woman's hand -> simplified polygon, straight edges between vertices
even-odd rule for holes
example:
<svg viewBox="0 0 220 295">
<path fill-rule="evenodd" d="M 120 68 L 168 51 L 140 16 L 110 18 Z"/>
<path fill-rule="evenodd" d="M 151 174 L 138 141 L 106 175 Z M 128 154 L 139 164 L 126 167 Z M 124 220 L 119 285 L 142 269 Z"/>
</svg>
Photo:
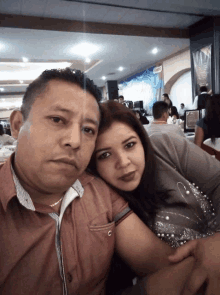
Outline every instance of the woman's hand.
<svg viewBox="0 0 220 295">
<path fill-rule="evenodd" d="M 178 262 L 190 255 L 193 255 L 196 261 L 191 275 L 186 285 L 186 289 L 184 295 L 191 295 L 196 293 L 203 284 L 205 282 L 207 282 L 207 286 L 206 295 L 215 295 L 219 294 L 220 276 L 220 234 L 218 233 L 213 236 L 207 238 L 191 241 L 185 245 L 177 249 L 175 254 L 169 257 L 171 262 Z"/>
</svg>

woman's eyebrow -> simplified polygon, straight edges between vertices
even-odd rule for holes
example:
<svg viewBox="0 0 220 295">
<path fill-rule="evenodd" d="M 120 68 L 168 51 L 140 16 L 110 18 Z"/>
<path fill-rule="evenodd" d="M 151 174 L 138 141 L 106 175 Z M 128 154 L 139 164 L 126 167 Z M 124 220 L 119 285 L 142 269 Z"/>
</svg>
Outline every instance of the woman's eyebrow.
<svg viewBox="0 0 220 295">
<path fill-rule="evenodd" d="M 107 147 L 105 148 L 99 149 L 95 151 L 95 154 L 102 151 L 111 149 L 111 147 Z"/>
<path fill-rule="evenodd" d="M 135 138 L 136 140 L 136 136 L 132 135 L 134 136 L 131 136 L 122 142 L 122 144 L 123 144 L 130 140 L 131 139 Z"/>
</svg>

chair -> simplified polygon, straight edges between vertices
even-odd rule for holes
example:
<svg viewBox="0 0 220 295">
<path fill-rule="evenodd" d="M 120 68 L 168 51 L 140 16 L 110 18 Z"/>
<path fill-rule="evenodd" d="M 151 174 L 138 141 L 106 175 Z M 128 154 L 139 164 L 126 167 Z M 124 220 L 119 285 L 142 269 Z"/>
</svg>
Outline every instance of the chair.
<svg viewBox="0 0 220 295">
<path fill-rule="evenodd" d="M 220 138 L 216 138 L 215 141 L 214 145 L 212 142 L 210 137 L 209 139 L 205 140 L 203 143 L 203 144 L 208 146 L 211 147 L 217 151 L 220 151 Z"/>
<path fill-rule="evenodd" d="M 220 161 L 220 150 L 217 150 L 212 147 L 207 145 L 203 143 L 202 142 L 201 148 L 212 156 L 216 158 L 216 159 Z"/>
</svg>

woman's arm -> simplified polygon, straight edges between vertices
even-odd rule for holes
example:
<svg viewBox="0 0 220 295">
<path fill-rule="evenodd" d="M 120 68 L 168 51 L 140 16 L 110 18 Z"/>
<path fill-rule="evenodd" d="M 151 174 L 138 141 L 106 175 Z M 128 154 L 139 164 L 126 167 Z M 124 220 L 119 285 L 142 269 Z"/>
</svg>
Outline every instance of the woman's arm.
<svg viewBox="0 0 220 295">
<path fill-rule="evenodd" d="M 144 276 L 150 273 L 154 273 L 162 268 L 171 264 L 169 260 L 168 261 L 168 256 L 174 253 L 174 249 L 169 246 L 163 242 L 139 219 L 137 215 L 133 213 L 123 220 L 120 224 L 116 226 L 116 251 L 127 264 L 140 276 Z"/>
<path fill-rule="evenodd" d="M 204 132 L 202 128 L 198 126 L 196 126 L 195 135 L 194 143 L 200 147 L 201 147 L 202 143 L 204 139 Z"/>
</svg>

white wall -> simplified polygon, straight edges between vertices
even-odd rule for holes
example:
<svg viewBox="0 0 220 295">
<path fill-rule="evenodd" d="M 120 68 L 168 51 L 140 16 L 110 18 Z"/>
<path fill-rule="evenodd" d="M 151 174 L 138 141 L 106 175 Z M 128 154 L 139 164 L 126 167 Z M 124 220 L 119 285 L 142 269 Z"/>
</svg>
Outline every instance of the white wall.
<svg viewBox="0 0 220 295">
<path fill-rule="evenodd" d="M 191 71 L 188 72 L 183 74 L 173 85 L 170 92 L 170 97 L 172 101 L 173 105 L 177 107 L 177 110 L 179 110 L 181 102 L 182 103 L 184 103 L 186 108 L 189 109 L 193 108 L 192 107 L 192 88 Z"/>
<path fill-rule="evenodd" d="M 164 78 L 164 86 L 169 81 L 171 77 L 173 77 L 176 73 L 188 68 L 191 68 L 190 55 L 190 50 L 188 50 L 171 58 L 163 62 Z"/>
<path fill-rule="evenodd" d="M 0 111 L 0 118 L 9 118 L 13 110 L 8 110 L 6 111 Z"/>
</svg>

